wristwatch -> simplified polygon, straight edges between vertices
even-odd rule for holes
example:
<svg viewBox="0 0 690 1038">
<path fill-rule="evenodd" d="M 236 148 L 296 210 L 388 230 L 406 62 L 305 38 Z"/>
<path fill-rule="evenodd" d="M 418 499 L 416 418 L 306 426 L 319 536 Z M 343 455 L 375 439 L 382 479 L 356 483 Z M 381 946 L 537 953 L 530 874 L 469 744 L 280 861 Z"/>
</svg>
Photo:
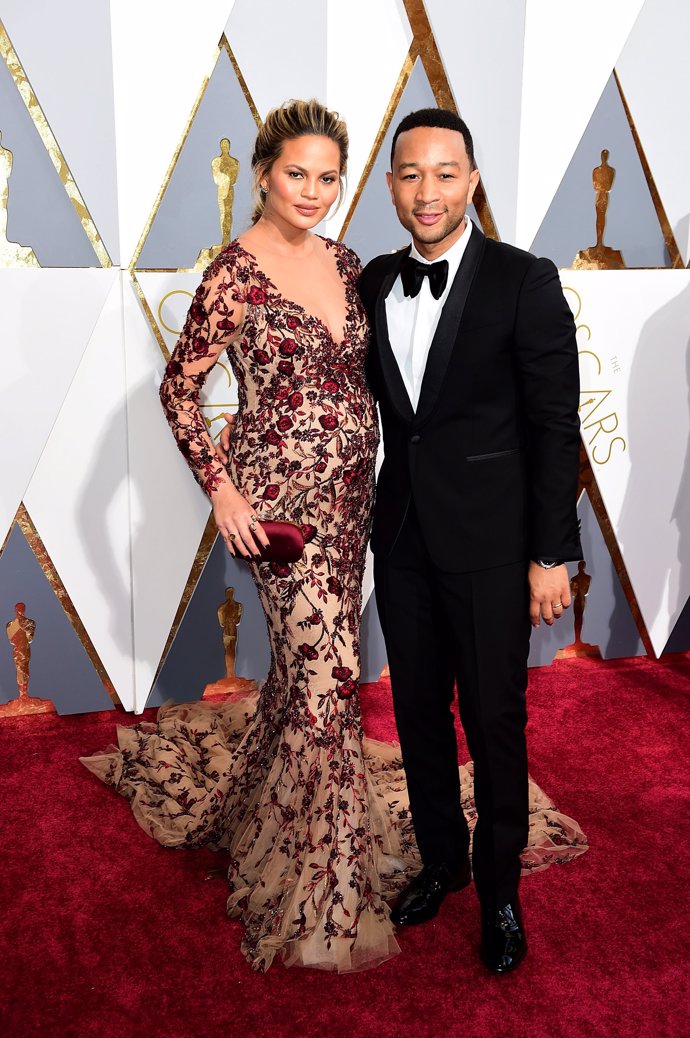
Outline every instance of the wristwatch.
<svg viewBox="0 0 690 1038">
<path fill-rule="evenodd" d="M 533 560 L 536 564 L 542 568 L 549 570 L 563 564 L 563 561 L 547 561 L 540 559 Z"/>
</svg>

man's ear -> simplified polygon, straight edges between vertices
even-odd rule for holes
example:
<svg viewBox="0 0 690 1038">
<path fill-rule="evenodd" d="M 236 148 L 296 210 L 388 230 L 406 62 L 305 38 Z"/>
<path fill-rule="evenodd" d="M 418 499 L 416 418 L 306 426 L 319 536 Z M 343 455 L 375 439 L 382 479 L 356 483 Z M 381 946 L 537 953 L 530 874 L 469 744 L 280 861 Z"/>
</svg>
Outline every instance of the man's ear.
<svg viewBox="0 0 690 1038">
<path fill-rule="evenodd" d="M 386 175 L 387 183 L 390 194 L 392 204 L 395 204 L 395 201 L 393 193 L 393 176 L 392 172 L 387 172 Z"/>
<path fill-rule="evenodd" d="M 469 179 L 469 186 L 467 198 L 467 202 L 468 206 L 472 202 L 473 196 L 480 179 L 480 171 L 476 168 L 471 171 Z"/>
</svg>

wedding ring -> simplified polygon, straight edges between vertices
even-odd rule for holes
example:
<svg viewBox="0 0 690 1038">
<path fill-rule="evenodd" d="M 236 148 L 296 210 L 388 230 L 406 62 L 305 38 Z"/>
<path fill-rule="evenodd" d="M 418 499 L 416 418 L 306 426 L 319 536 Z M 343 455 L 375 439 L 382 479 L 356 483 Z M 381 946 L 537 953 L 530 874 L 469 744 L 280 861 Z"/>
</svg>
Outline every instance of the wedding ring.
<svg viewBox="0 0 690 1038">
<path fill-rule="evenodd" d="M 554 610 L 563 608 L 562 603 L 558 602 L 553 604 L 552 607 Z"/>
</svg>

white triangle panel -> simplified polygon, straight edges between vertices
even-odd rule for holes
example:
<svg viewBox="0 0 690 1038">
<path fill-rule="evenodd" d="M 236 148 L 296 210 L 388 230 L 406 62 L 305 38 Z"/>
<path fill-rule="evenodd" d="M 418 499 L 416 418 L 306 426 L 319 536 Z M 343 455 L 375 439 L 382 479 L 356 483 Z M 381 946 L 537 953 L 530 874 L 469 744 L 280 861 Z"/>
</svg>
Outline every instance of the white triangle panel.
<svg viewBox="0 0 690 1038">
<path fill-rule="evenodd" d="M 2 314 L 3 372 L 0 391 L 0 536 L 3 540 L 26 490 L 115 277 L 115 271 L 96 268 L 50 269 L 7 269 L 0 271 L 0 310 Z"/>
<path fill-rule="evenodd" d="M 636 19 L 644 0 L 610 0 L 605 5 L 599 0 L 580 0 L 576 3 L 554 3 L 550 0 L 529 0 L 526 13 L 517 214 L 515 244 L 529 250 Z"/>
<path fill-rule="evenodd" d="M 660 654 L 690 594 L 690 370 L 688 366 L 688 330 L 690 326 L 690 270 L 632 270 L 628 271 L 562 271 L 561 278 L 576 319 L 580 349 L 580 414 L 583 440 L 655 651 Z"/>
<path fill-rule="evenodd" d="M 208 0 L 202 4 L 191 4 L 183 0 L 116 0 L 111 7 L 121 263 L 128 266 L 142 234 L 205 79 L 211 73 L 218 44 L 234 0 Z"/>
<path fill-rule="evenodd" d="M 23 500 L 86 630 L 126 710 L 134 708 L 133 693 L 130 544 L 124 348 L 122 329 L 121 272 L 108 272 L 112 286 Z"/>
<path fill-rule="evenodd" d="M 523 54 L 522 49 L 525 26 L 525 0 L 485 0 L 480 5 L 472 0 L 425 0 L 425 6 L 459 113 L 467 123 L 473 136 L 476 159 L 499 235 L 503 241 L 515 243 Z"/>
<path fill-rule="evenodd" d="M 345 197 L 339 211 L 327 221 L 327 234 L 337 238 L 358 185 L 399 77 L 412 40 L 412 32 L 401 4 L 394 0 L 379 0 L 375 5 L 368 0 L 350 0 L 347 4 L 330 2 L 328 9 L 327 42 L 327 80 L 326 101 L 330 109 L 337 110 L 347 123 L 349 136 L 348 182 Z"/>
<path fill-rule="evenodd" d="M 668 218 L 686 265 L 690 262 L 690 133 L 690 63 L 688 59 L 688 42 L 690 38 L 690 4 L 671 0 L 647 0 L 618 61 L 617 70 L 632 117 Z"/>
<path fill-rule="evenodd" d="M 264 120 L 269 110 L 290 99 L 308 99 L 313 97 L 326 102 L 326 26 L 331 4 L 320 0 L 301 0 L 298 6 L 273 0 L 260 5 L 254 0 L 236 0 L 224 31 L 260 117 Z"/>
<path fill-rule="evenodd" d="M 38 18 L 35 5 L 19 0 L 3 0 L 2 19 L 10 39 L 113 263 L 118 263 L 117 193 L 110 14 L 108 3 L 83 3 L 67 17 L 63 4 L 42 4 Z"/>
<path fill-rule="evenodd" d="M 209 514 L 209 504 L 179 452 L 162 410 L 158 393 L 164 367 L 163 356 L 144 314 L 130 279 L 126 275 L 124 283 L 124 307 L 130 479 L 135 689 L 135 709 L 143 710 Z"/>
</svg>

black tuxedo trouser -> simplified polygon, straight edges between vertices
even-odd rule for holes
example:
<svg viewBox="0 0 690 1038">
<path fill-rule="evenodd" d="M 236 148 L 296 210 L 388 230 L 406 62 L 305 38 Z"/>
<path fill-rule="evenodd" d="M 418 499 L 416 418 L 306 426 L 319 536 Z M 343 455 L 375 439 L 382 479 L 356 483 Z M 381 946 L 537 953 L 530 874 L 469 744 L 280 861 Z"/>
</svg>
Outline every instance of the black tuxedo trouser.
<svg viewBox="0 0 690 1038">
<path fill-rule="evenodd" d="M 473 846 L 473 874 L 479 898 L 484 907 L 499 907 L 515 899 L 520 873 L 520 854 L 528 840 L 528 778 L 525 734 L 527 670 L 530 631 L 527 563 L 459 574 L 445 572 L 435 567 L 426 550 L 412 503 L 396 542 L 389 556 L 375 555 L 375 583 L 377 602 L 388 654 L 395 714 L 409 791 L 413 824 L 423 863 L 444 862 L 453 870 L 466 858 L 470 838 L 460 802 L 457 747 L 451 705 L 457 682 L 459 710 L 475 771 L 475 799 L 478 817 Z"/>
</svg>

